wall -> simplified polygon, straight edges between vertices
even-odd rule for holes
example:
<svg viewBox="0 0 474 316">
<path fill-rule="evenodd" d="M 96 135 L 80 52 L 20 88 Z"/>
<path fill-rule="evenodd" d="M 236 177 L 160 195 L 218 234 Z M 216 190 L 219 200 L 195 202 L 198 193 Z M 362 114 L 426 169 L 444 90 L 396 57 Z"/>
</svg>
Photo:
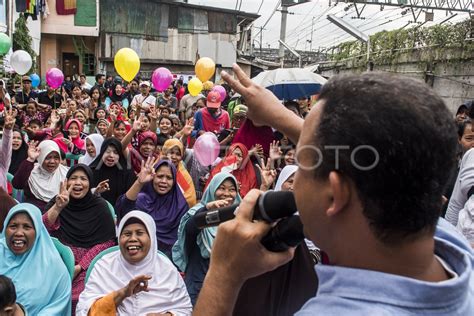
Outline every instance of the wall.
<svg viewBox="0 0 474 316">
<path fill-rule="evenodd" d="M 119 49 L 125 47 L 129 47 L 135 50 L 139 56 L 141 60 L 149 60 L 157 64 L 161 62 L 166 64 L 175 62 L 180 63 L 190 63 L 194 64 L 198 55 L 210 57 L 218 64 L 220 64 L 224 67 L 231 67 L 236 61 L 237 54 L 235 48 L 237 41 L 237 35 L 216 33 L 202 34 L 178 33 L 178 29 L 168 29 L 168 42 L 157 41 L 112 34 L 103 34 L 101 40 L 101 45 L 102 49 L 101 58 L 106 59 L 112 58 Z"/>
<path fill-rule="evenodd" d="M 410 77 L 425 82 L 433 88 L 443 99 L 450 110 L 455 113 L 459 105 L 468 100 L 474 100 L 474 56 L 469 57 L 459 58 L 464 52 L 454 51 L 448 51 L 438 60 L 426 61 L 420 52 L 413 52 L 403 55 L 392 64 L 380 65 L 375 65 L 373 70 L 376 71 L 395 73 L 405 77 Z M 365 71 L 364 67 L 358 67 L 354 65 L 353 61 L 349 60 L 337 63 L 331 62 L 320 64 L 319 68 L 322 76 L 329 77 L 337 74 L 358 73 Z"/>
<path fill-rule="evenodd" d="M 45 77 L 45 74 L 49 68 L 56 67 L 62 69 L 63 64 L 62 55 L 64 53 L 76 53 L 74 45 L 72 40 L 72 36 L 62 35 L 47 34 L 43 34 L 41 44 L 41 53 L 40 57 L 41 61 L 41 76 Z M 91 53 L 97 54 L 96 44 L 98 39 L 94 37 L 84 37 L 84 42 L 87 47 Z M 80 62 L 79 68 L 79 72 L 82 72 L 82 66 Z"/>
<path fill-rule="evenodd" d="M 41 32 L 45 34 L 60 34 L 69 35 L 92 36 L 99 36 L 99 0 L 96 0 L 97 14 L 97 21 L 96 26 L 92 27 L 82 26 L 75 26 L 74 20 L 75 16 L 73 14 L 69 15 L 58 15 L 56 11 L 56 0 L 49 0 L 48 2 L 50 14 L 47 18 L 42 21 L 42 27 Z"/>
</svg>

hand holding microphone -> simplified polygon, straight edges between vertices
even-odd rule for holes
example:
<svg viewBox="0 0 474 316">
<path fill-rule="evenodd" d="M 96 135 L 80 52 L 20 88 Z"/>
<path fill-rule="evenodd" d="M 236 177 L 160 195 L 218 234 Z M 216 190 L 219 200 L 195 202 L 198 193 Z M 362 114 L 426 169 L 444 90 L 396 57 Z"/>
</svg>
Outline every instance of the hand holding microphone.
<svg viewBox="0 0 474 316">
<path fill-rule="evenodd" d="M 278 220 L 280 220 L 261 240 L 262 244 L 270 251 L 284 251 L 299 244 L 304 238 L 302 223 L 297 215 L 292 215 L 297 212 L 293 193 L 289 191 L 267 191 L 259 196 L 254 207 L 253 220 L 262 220 L 268 223 L 272 223 Z M 218 225 L 223 222 L 233 219 L 235 215 L 238 205 L 234 204 L 229 206 L 219 208 L 196 214 L 195 219 L 196 226 L 200 229 Z M 224 203 L 212 205 L 218 207 Z M 211 205 L 206 206 L 209 210 Z"/>
<path fill-rule="evenodd" d="M 261 193 L 259 190 L 251 190 L 241 203 L 234 219 L 220 224 L 212 248 L 210 264 L 209 275 L 218 275 L 225 278 L 225 282 L 237 287 L 244 281 L 250 278 L 272 270 L 286 263 L 292 259 L 295 250 L 292 248 L 279 252 L 268 251 L 262 244 L 261 240 L 268 234 L 271 228 L 265 221 L 254 221 L 254 207 Z M 222 283 L 222 278 L 218 280 Z"/>
</svg>

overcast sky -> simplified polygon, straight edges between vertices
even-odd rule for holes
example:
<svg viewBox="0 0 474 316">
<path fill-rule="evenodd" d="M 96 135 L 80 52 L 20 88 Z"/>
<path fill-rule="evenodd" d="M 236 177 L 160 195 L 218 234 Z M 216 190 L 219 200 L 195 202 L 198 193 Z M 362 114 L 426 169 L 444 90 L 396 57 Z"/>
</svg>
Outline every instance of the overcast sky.
<svg viewBox="0 0 474 316">
<path fill-rule="evenodd" d="M 313 37 L 312 46 L 313 51 L 319 47 L 329 47 L 341 42 L 354 39 L 352 37 L 327 20 L 326 15 L 333 14 L 342 18 L 366 33 L 371 34 L 384 30 L 391 30 L 403 27 L 414 20 L 412 12 L 408 10 L 406 14 L 402 15 L 403 8 L 386 6 L 381 12 L 379 5 L 367 5 L 360 16 L 366 19 L 356 19 L 357 15 L 354 6 L 348 7 L 348 3 L 341 2 L 336 5 L 334 1 L 330 6 L 330 0 L 313 0 L 313 1 L 288 8 L 292 14 L 288 15 L 286 41 L 289 45 L 298 49 L 310 49 L 311 32 Z M 277 47 L 280 30 L 281 13 L 277 11 L 272 15 L 279 0 L 242 0 L 241 10 L 246 12 L 257 13 L 259 6 L 261 5 L 260 13 L 261 17 L 255 21 L 254 27 L 261 27 L 271 17 L 263 32 L 263 47 Z M 240 4 L 240 0 L 188 0 L 189 3 L 232 9 L 236 8 L 236 3 Z M 445 11 L 435 10 L 434 15 L 434 21 L 424 24 L 428 26 L 440 23 L 451 15 Z M 453 23 L 464 20 L 469 17 L 468 13 L 460 13 L 445 23 Z M 425 13 L 421 12 L 417 21 L 425 22 Z M 259 46 L 259 36 L 256 36 L 255 47 Z M 253 34 L 257 33 L 259 29 L 255 29 Z M 360 3 L 357 8 L 362 9 Z M 414 26 L 417 24 L 409 24 Z"/>
</svg>

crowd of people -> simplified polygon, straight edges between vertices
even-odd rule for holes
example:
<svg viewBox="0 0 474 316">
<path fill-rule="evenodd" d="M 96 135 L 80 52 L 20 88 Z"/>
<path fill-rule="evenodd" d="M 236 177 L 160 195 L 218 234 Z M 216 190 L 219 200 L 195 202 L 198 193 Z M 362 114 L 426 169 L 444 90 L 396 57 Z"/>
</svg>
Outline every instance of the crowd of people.
<svg viewBox="0 0 474 316">
<path fill-rule="evenodd" d="M 259 315 L 370 314 L 434 314 L 470 315 L 474 310 L 474 253 L 474 152 L 473 107 L 471 101 L 461 105 L 454 120 L 441 99 L 423 84 L 380 74 L 338 77 L 327 82 L 314 106 L 307 97 L 281 102 L 269 91 L 251 82 L 238 66 L 234 67 L 236 79 L 223 72 L 226 98 L 207 84 L 200 95 L 192 96 L 180 77 L 163 92 L 155 91 L 148 80 L 139 77 L 126 84 L 121 78 L 98 74 L 94 85 L 88 84 L 82 74 L 77 81 L 68 76 L 60 89 L 32 90 L 30 77 L 24 75 L 20 91 L 8 91 L 4 82 L 0 82 L 0 124 L 2 131 L 0 166 L 0 315 Z M 260 194 L 268 190 L 293 192 L 307 240 L 280 252 L 267 251 L 260 242 L 272 224 L 253 220 L 252 212 Z M 201 228 L 196 221 L 199 214 L 238 204 L 236 218 L 216 227 Z M 214 134 L 220 146 L 218 158 L 206 166 L 193 147 L 197 140 L 206 133 Z"/>
<path fill-rule="evenodd" d="M 2 230 L 0 274 L 4 276 L 0 290 L 16 288 L 16 300 L 1 302 L 0 308 L 8 308 L 31 315 L 142 315 L 149 313 L 187 315 L 191 313 L 207 273 L 216 227 L 199 229 L 194 220 L 197 214 L 239 203 L 252 189 L 292 191 L 293 178 L 296 171 L 295 146 L 287 136 L 267 126 L 256 126 L 247 117 L 245 100 L 224 83 L 227 93 L 224 98 L 207 83 L 200 95 L 192 96 L 180 77 L 163 92 L 155 91 L 147 79 L 137 78 L 126 84 L 121 78 L 98 74 L 94 85 L 88 84 L 84 75 L 78 76 L 77 82 L 68 75 L 60 88 L 32 89 L 29 76 L 23 76 L 21 87 L 18 91 L 8 90 L 4 82 L 0 82 L 0 123 L 2 134 L 0 161 L 0 226 Z M 309 242 L 298 246 L 299 260 L 303 267 L 295 266 L 279 271 L 279 278 L 289 280 L 290 270 L 300 270 L 296 278 L 317 279 L 312 266 L 320 259 L 318 249 Z M 316 282 L 301 289 L 293 301 L 287 290 L 275 293 L 276 285 L 260 288 L 259 295 L 290 296 L 274 310 L 280 313 L 292 313 L 316 292 Z M 194 142 L 205 133 L 213 133 L 219 142 L 219 157 L 209 166 L 202 164 L 193 150 Z M 287 107 L 302 117 L 308 113 L 310 106 L 308 97 L 286 103 Z M 73 260 L 69 263 L 58 254 L 58 244 L 71 250 Z M 250 285 L 244 295 L 253 296 L 258 292 Z M 241 311 L 252 313 L 252 307 L 248 306 Z"/>
</svg>

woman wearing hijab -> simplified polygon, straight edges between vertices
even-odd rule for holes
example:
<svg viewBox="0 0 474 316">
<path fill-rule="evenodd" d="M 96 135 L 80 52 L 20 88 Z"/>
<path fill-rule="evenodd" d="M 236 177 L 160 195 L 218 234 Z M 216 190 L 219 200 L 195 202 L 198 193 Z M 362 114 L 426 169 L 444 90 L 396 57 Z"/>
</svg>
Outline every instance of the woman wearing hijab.
<svg viewBox="0 0 474 316">
<path fill-rule="evenodd" d="M 129 146 L 130 143 L 135 134 L 141 129 L 141 124 L 139 121 L 135 121 L 131 130 L 127 134 L 122 141 L 122 147 L 124 148 L 131 160 L 132 166 L 136 174 L 140 173 L 141 164 L 145 161 L 150 157 L 157 157 L 156 153 L 155 153 L 158 141 L 156 133 L 149 131 L 145 131 L 140 133 L 138 137 L 138 149 L 136 149 L 132 146 Z"/>
<path fill-rule="evenodd" d="M 100 153 L 96 157 L 94 161 L 90 165 L 91 169 L 93 169 L 94 181 L 93 187 L 97 187 L 101 181 L 108 180 L 109 190 L 100 194 L 106 200 L 113 205 L 115 205 L 118 198 L 128 190 L 136 180 L 135 174 L 127 162 L 124 156 L 121 142 L 114 138 L 108 138 L 103 143 L 100 149 Z"/>
<path fill-rule="evenodd" d="M 168 157 L 174 165 L 177 171 L 177 182 L 190 208 L 196 204 L 196 192 L 194 184 L 192 179 L 189 173 L 186 169 L 182 160 L 185 154 L 183 145 L 181 141 L 177 139 L 168 139 L 164 144 L 162 148 L 163 155 L 167 155 Z"/>
<path fill-rule="evenodd" d="M 78 162 L 84 164 L 89 165 L 93 162 L 101 148 L 103 141 L 104 143 L 104 138 L 99 134 L 94 134 L 87 136 L 85 140 L 86 152 L 84 156 L 80 157 Z"/>
<path fill-rule="evenodd" d="M 166 160 L 161 160 L 154 167 L 154 161 L 149 157 L 145 164 L 143 161 L 141 171 L 138 175 L 137 179 L 130 189 L 118 199 L 116 206 L 117 215 L 119 219 L 132 210 L 139 210 L 151 215 L 155 222 L 156 226 L 156 233 L 158 241 L 158 249 L 171 258 L 171 249 L 177 238 L 178 227 L 182 216 L 186 213 L 189 207 L 176 181 L 177 175 L 176 169 L 172 163 Z"/>
<path fill-rule="evenodd" d="M 5 226 L 0 236 L 0 275 L 5 275 L 11 278 L 16 287 L 17 303 L 21 304 L 29 315 L 47 316 L 52 315 L 71 315 L 71 279 L 66 267 L 62 260 L 41 220 L 41 212 L 36 206 L 26 203 L 21 203 L 11 209 L 5 221 Z"/>
<path fill-rule="evenodd" d="M 287 165 L 281 171 L 276 183 L 274 191 L 293 191 L 293 188 L 294 176 L 299 166 L 295 165 Z"/>
<path fill-rule="evenodd" d="M 75 269 L 72 287 L 72 294 L 73 310 L 80 294 L 83 290 L 85 275 L 89 265 L 96 255 L 115 244 L 115 224 L 105 200 L 91 193 L 92 173 L 91 169 L 83 164 L 77 164 L 71 168 L 67 174 L 67 180 L 62 185 L 61 190 L 57 196 L 51 200 L 45 208 L 47 212 L 43 215 L 43 222 L 51 235 L 57 238 L 64 244 L 70 247 L 74 255 L 75 261 Z"/>
<path fill-rule="evenodd" d="M 65 124 L 65 129 L 68 133 L 68 138 L 55 138 L 54 140 L 58 145 L 61 150 L 66 153 L 70 152 L 71 153 L 76 155 L 85 153 L 85 142 L 82 138 L 81 140 L 82 124 L 76 119 L 71 119 Z"/>
<path fill-rule="evenodd" d="M 250 279 L 245 282 L 238 296 L 233 315 L 287 316 L 295 314 L 303 305 L 308 300 L 316 294 L 318 284 L 318 280 L 314 268 L 314 262 L 308 249 L 305 243 L 301 243 L 296 249 L 292 260 L 284 265 L 274 270 Z M 275 187 L 275 191 L 293 191 L 293 177 L 298 167 L 293 165 L 284 167 L 280 174 Z M 248 304 L 249 300 L 259 302 L 259 304 Z"/>
<path fill-rule="evenodd" d="M 229 172 L 237 179 L 240 189 L 240 194 L 243 198 L 252 189 L 261 187 L 261 176 L 259 171 L 254 166 L 249 156 L 248 150 L 246 146 L 240 143 L 235 143 L 229 147 L 228 152 L 224 159 L 215 166 L 211 173 L 207 183 L 209 183 L 215 175 L 221 172 Z"/>
<path fill-rule="evenodd" d="M 209 260 L 213 242 L 217 232 L 217 227 L 211 227 L 200 230 L 197 227 L 194 220 L 196 215 L 200 213 L 240 203 L 241 199 L 238 189 L 237 179 L 232 175 L 228 173 L 218 173 L 213 178 L 205 192 L 201 201 L 193 207 L 183 216 L 179 225 L 178 235 L 178 239 L 173 248 L 173 261 L 182 272 L 185 272 L 185 281 L 188 292 L 194 306 L 209 266 Z"/>
<path fill-rule="evenodd" d="M 121 106 L 123 106 L 126 110 L 129 107 L 128 94 L 120 83 L 118 83 L 111 89 L 110 96 L 106 97 L 105 104 L 108 109 L 112 103 L 116 103 L 120 102 Z"/>
<path fill-rule="evenodd" d="M 28 147 L 22 133 L 19 129 L 14 129 L 13 131 L 12 148 L 12 152 L 10 166 L 8 172 L 14 175 L 18 169 L 20 165 L 28 156 L 27 151 Z"/>
<path fill-rule="evenodd" d="M 66 178 L 68 168 L 61 164 L 60 150 L 57 144 L 53 141 L 49 140 L 45 140 L 37 146 L 37 142 L 31 142 L 28 149 L 28 158 L 22 162 L 14 176 L 12 184 L 14 188 L 24 190 L 25 202 L 33 204 L 43 211 L 47 203 L 55 196 L 59 193 L 60 185 Z"/>
<path fill-rule="evenodd" d="M 104 118 L 99 118 L 95 127 L 95 133 L 102 135 L 105 139 L 107 136 L 107 131 L 109 127 L 110 123 Z"/>
<path fill-rule="evenodd" d="M 132 211 L 125 216 L 118 229 L 119 241 L 119 250 L 107 254 L 97 261 L 91 273 L 85 289 L 80 296 L 76 312 L 77 316 L 147 315 L 192 315 L 192 306 L 182 278 L 170 260 L 160 253 L 156 251 L 157 243 L 154 220 L 151 216 L 140 211 Z"/>
</svg>

